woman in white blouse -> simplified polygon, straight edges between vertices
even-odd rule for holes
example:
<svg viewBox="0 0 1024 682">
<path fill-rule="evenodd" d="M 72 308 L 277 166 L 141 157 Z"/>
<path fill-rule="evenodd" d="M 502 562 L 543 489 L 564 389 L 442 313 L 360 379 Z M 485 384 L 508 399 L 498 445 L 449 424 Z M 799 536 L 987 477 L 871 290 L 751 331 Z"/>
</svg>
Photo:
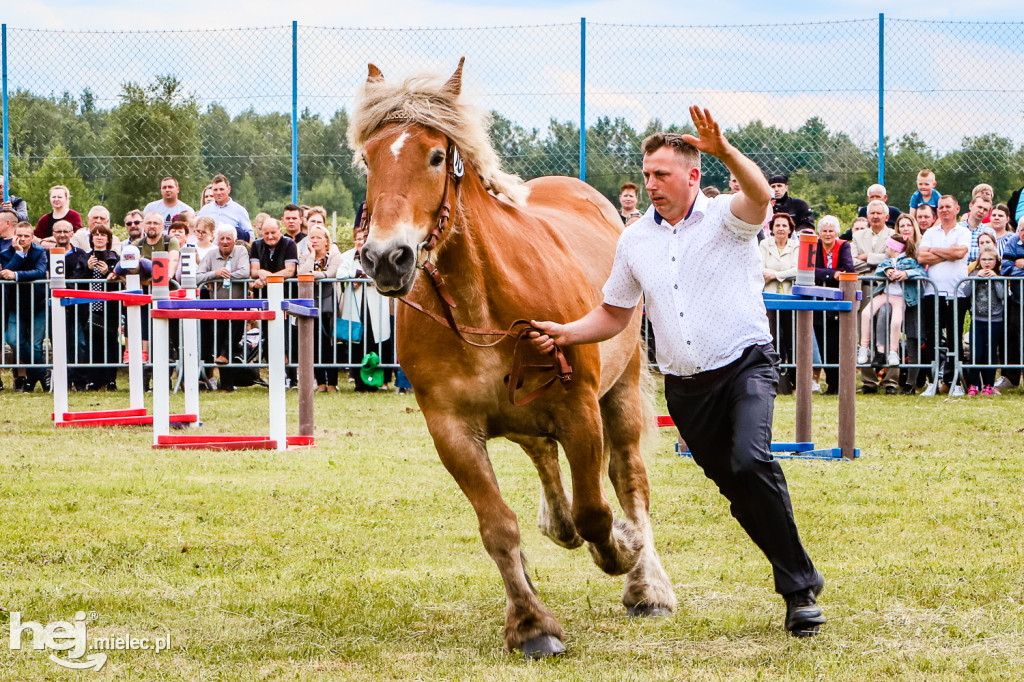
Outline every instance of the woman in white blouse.
<svg viewBox="0 0 1024 682">
<path fill-rule="evenodd" d="M 761 241 L 759 245 L 762 261 L 764 283 L 763 292 L 777 294 L 790 294 L 796 277 L 799 247 L 799 243 L 792 239 L 796 225 L 789 213 L 781 212 L 773 215 L 769 223 L 771 236 Z M 779 354 L 784 364 L 791 364 L 795 359 L 793 341 L 795 337 L 792 311 L 769 311 L 769 321 Z M 795 380 L 795 371 L 791 369 L 783 372 L 780 378 L 779 393 L 788 395 Z"/>
</svg>

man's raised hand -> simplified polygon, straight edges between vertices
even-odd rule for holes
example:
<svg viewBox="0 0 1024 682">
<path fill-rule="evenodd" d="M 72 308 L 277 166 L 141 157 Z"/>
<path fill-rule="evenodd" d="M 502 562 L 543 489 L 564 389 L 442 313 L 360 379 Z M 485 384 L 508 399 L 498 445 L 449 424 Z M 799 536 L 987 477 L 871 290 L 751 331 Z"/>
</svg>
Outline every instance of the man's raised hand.
<svg viewBox="0 0 1024 682">
<path fill-rule="evenodd" d="M 686 134 L 682 136 L 685 141 L 691 144 L 702 152 L 720 158 L 729 150 L 731 146 L 722 133 L 719 125 L 713 118 L 708 109 L 702 109 L 697 106 L 690 106 L 691 117 L 697 132 L 697 137 Z"/>
</svg>

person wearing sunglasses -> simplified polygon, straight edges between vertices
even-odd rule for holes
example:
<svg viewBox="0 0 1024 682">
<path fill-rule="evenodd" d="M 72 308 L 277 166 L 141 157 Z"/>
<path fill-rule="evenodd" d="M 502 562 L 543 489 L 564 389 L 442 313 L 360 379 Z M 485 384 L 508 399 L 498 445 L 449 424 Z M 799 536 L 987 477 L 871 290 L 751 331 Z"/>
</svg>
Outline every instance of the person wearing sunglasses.
<svg viewBox="0 0 1024 682">
<path fill-rule="evenodd" d="M 124 223 L 128 233 L 129 241 L 136 241 L 142 237 L 142 229 L 143 215 L 141 211 L 136 209 L 125 214 Z"/>
</svg>

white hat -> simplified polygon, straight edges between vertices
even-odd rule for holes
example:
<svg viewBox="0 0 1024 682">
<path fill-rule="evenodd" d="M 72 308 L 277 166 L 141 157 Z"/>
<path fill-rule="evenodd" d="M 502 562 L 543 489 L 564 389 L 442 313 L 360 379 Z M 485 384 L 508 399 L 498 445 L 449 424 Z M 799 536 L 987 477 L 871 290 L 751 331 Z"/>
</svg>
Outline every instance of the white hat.
<svg viewBox="0 0 1024 682">
<path fill-rule="evenodd" d="M 128 244 L 123 246 L 119 265 L 122 270 L 132 270 L 139 267 L 141 258 L 140 250 L 134 245 Z"/>
</svg>

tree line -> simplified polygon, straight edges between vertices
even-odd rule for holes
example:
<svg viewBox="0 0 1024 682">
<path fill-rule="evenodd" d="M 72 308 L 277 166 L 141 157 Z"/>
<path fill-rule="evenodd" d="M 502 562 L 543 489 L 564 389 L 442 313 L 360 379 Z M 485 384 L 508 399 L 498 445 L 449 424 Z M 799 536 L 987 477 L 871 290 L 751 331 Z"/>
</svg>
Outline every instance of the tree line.
<svg viewBox="0 0 1024 682">
<path fill-rule="evenodd" d="M 175 76 L 159 76 L 150 83 L 125 83 L 115 105 L 102 110 L 88 88 L 80 94 L 42 95 L 19 89 L 9 98 L 11 191 L 28 199 L 33 221 L 49 210 L 48 188 L 59 183 L 70 187 L 74 207 L 83 213 L 96 203 L 109 207 L 115 223 L 127 212 L 157 198 L 160 178 L 170 174 L 180 181 L 183 201 L 197 207 L 202 189 L 215 173 L 225 173 L 233 183 L 232 197 L 254 214 L 262 210 L 277 216 L 291 199 L 291 118 L 289 114 L 249 109 L 233 115 L 217 102 L 203 108 Z M 799 127 L 787 130 L 756 121 L 725 131 L 730 140 L 768 173 L 789 172 L 791 193 L 807 200 L 818 216 L 831 212 L 847 223 L 865 200 L 866 188 L 876 180 L 877 147 L 860 147 L 846 133 L 831 130 L 816 116 Z M 958 150 L 939 152 L 912 133 L 886 143 L 886 184 L 892 204 L 905 209 L 921 168 L 935 170 L 940 192 L 957 195 L 965 205 L 975 184 L 988 181 L 1000 201 L 1024 183 L 1024 145 L 1016 148 L 1013 139 L 993 133 L 962 138 Z M 337 211 L 340 221 L 350 221 L 365 191 L 365 177 L 352 165 L 353 153 L 347 142 L 348 113 L 341 108 L 328 119 L 307 109 L 299 114 L 299 201 Z M 551 119 L 546 130 L 525 127 L 494 111 L 490 135 L 506 170 L 527 179 L 543 175 L 579 176 L 579 122 Z M 691 125 L 653 120 L 638 130 L 623 118 L 600 117 L 587 129 L 586 180 L 615 204 L 620 185 L 628 180 L 642 185 L 640 141 L 653 131 L 693 132 Z M 704 159 L 704 184 L 727 189 L 728 171 L 715 159 Z"/>
</svg>

